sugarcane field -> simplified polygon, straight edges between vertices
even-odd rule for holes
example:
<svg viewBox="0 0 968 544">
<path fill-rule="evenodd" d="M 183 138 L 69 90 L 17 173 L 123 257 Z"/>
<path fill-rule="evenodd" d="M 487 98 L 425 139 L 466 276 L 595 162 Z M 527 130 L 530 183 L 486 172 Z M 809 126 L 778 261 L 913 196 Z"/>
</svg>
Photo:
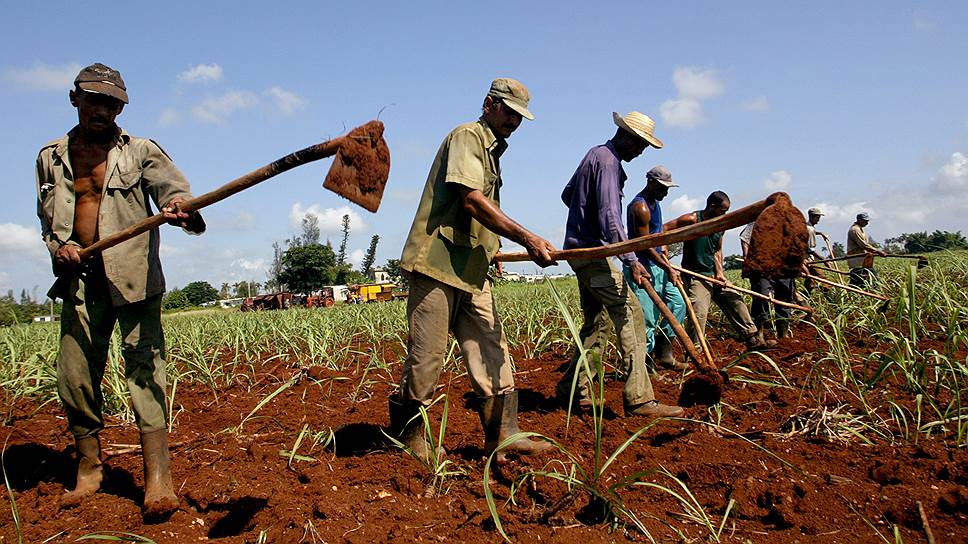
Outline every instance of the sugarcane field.
<svg viewBox="0 0 968 544">
<path fill-rule="evenodd" d="M 968 543 L 968 236 L 968 71 L 963 71 L 968 4 L 885 4 L 561 3 L 187 3 L 92 6 L 55 0 L 54 5 L 10 4 L 0 25 L 0 102 L 6 125 L 0 159 L 11 170 L 0 207 L 0 544 L 86 542 L 293 544 L 409 542 L 892 544 Z"/>
</svg>

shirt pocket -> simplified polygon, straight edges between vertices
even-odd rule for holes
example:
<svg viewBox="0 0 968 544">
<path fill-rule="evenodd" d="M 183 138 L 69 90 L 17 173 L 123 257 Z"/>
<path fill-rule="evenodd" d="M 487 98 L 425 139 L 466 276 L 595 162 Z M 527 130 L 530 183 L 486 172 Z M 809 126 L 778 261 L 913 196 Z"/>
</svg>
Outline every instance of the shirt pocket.
<svg viewBox="0 0 968 544">
<path fill-rule="evenodd" d="M 117 189 L 125 191 L 131 190 L 138 185 L 142 178 L 143 172 L 140 170 L 133 170 L 125 172 L 118 171 L 108 182 L 108 189 Z"/>
</svg>

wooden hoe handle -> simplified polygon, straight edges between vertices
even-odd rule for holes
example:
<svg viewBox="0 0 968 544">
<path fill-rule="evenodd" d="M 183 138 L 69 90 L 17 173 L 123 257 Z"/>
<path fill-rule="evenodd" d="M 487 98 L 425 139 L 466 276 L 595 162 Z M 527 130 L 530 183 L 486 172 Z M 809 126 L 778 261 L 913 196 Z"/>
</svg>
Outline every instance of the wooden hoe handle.
<svg viewBox="0 0 968 544">
<path fill-rule="evenodd" d="M 659 310 L 663 317 L 669 322 L 672 327 L 674 332 L 697 367 L 700 371 L 717 370 L 711 361 L 701 357 L 682 326 L 671 311 L 661 299 L 650 282 L 645 280 L 643 287 Z"/>
<path fill-rule="evenodd" d="M 179 206 L 180 210 L 189 213 L 193 212 L 220 201 L 279 174 L 301 165 L 334 155 L 340 149 L 344 136 L 299 150 L 227 183 L 219 188 L 184 202 Z M 160 214 L 156 214 L 133 225 L 102 239 L 79 251 L 82 260 L 164 224 L 167 220 Z"/>
<path fill-rule="evenodd" d="M 692 240 L 744 225 L 755 220 L 771 202 L 768 198 L 710 220 L 701 222 L 681 228 L 631 239 L 626 241 L 597 247 L 563 250 L 552 252 L 551 257 L 556 260 L 584 260 L 605 258 L 654 247 Z M 526 251 L 517 253 L 499 253 L 493 259 L 498 262 L 520 262 L 532 260 Z"/>
</svg>

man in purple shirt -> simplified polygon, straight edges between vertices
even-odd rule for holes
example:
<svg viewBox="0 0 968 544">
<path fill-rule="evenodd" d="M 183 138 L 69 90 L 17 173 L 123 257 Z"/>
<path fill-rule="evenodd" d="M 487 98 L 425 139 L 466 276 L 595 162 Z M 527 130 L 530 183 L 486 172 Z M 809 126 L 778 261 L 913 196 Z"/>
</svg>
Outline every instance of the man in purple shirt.
<svg viewBox="0 0 968 544">
<path fill-rule="evenodd" d="M 592 377 L 596 374 L 595 361 L 606 342 L 606 314 L 611 319 L 617 334 L 622 370 L 626 375 L 623 398 L 626 415 L 659 416 L 676 416 L 682 414 L 682 408 L 660 404 L 656 401 L 646 365 L 646 328 L 642 308 L 624 279 L 623 273 L 606 259 L 569 261 L 576 274 L 584 319 L 580 339 L 586 352 Z M 613 112 L 613 120 L 619 128 L 609 141 L 593 148 L 587 153 L 562 193 L 562 200 L 569 208 L 564 249 L 595 247 L 627 240 L 623 219 L 622 192 L 627 176 L 621 164 L 637 157 L 649 146 L 660 148 L 664 145 L 653 135 L 655 124 L 651 118 L 639 112 L 632 112 L 623 117 Z M 581 348 L 578 348 L 568 370 L 559 382 L 556 391 L 559 401 L 566 405 L 574 400 L 580 408 L 590 407 L 590 377 L 579 364 Z M 618 256 L 636 284 L 642 285 L 652 278 L 633 252 Z M 571 394 L 576 371 L 578 375 L 574 399 Z"/>
</svg>

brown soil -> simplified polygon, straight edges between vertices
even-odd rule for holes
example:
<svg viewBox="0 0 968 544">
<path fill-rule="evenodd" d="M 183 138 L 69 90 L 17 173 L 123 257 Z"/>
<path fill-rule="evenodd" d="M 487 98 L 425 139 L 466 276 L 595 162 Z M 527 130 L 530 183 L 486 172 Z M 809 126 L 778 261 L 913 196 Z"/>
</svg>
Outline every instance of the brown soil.
<svg viewBox="0 0 968 544">
<path fill-rule="evenodd" d="M 744 258 L 743 273 L 744 277 L 751 277 L 757 275 L 772 279 L 795 277 L 800 276 L 800 269 L 806 255 L 808 234 L 804 217 L 800 211 L 794 207 L 787 193 L 775 193 L 768 198 L 773 202 L 757 217 L 752 233 L 749 250 Z"/>
<path fill-rule="evenodd" d="M 354 129 L 343 138 L 342 143 L 324 182 L 324 187 L 329 189 L 372 212 L 377 212 L 388 178 L 390 163 L 390 156 L 387 144 L 383 137 L 384 127 L 382 122 L 375 120 Z"/>
<path fill-rule="evenodd" d="M 216 392 L 204 386 L 179 384 L 175 401 L 177 416 L 172 434 L 174 479 L 182 504 L 170 519 L 148 525 L 142 520 L 143 480 L 135 426 L 112 421 L 101 435 L 109 456 L 104 490 L 71 509 L 59 509 L 59 497 L 72 486 L 72 445 L 57 403 L 4 402 L 7 442 L 3 463 L 15 497 L 25 542 L 70 542 L 94 531 L 120 531 L 146 536 L 160 543 L 214 542 L 256 542 L 264 530 L 267 542 L 499 542 L 482 487 L 482 435 L 466 377 L 443 373 L 440 390 L 450 395 L 450 413 L 445 442 L 449 458 L 467 474 L 445 480 L 443 494 L 427 494 L 427 471 L 414 460 L 384 445 L 379 427 L 386 424 L 387 383 L 397 378 L 382 370 L 337 372 L 316 367 L 305 369 L 295 357 L 283 365 L 277 358 Z M 882 542 L 871 525 L 892 541 L 894 524 L 907 544 L 925 541 L 916 504 L 922 502 L 937 542 L 965 542 L 968 534 L 968 453 L 937 435 L 914 444 L 876 439 L 870 447 L 855 439 L 844 443 L 788 432 L 797 415 L 819 404 L 803 389 L 825 349 L 806 324 L 770 354 L 792 381 L 791 389 L 741 383 L 736 367 L 723 391 L 722 427 L 739 433 L 710 432 L 708 426 L 688 421 L 664 421 L 649 429 L 619 457 L 597 486 L 601 490 L 638 471 L 664 468 L 685 483 L 717 527 L 731 500 L 735 501 L 721 538 L 726 542 Z M 641 534 L 601 524 L 601 505 L 580 492 L 567 501 L 565 487 L 544 479 L 521 487 L 516 506 L 506 504 L 509 480 L 530 465 L 518 459 L 501 468 L 502 481 L 491 483 L 506 530 L 514 541 L 581 542 L 646 541 Z M 552 398 L 566 352 L 533 360 L 517 360 L 521 428 L 550 435 L 590 467 L 594 453 L 591 420 L 587 415 L 573 416 L 569 425 Z M 683 506 L 665 492 L 638 486 L 618 494 L 660 542 L 680 542 L 671 525 L 692 542 L 707 541 L 708 529 L 684 516 Z M 621 416 L 621 382 L 607 383 L 603 453 L 608 455 L 650 420 Z M 677 398 L 681 376 L 665 371 L 652 379 L 661 401 Z M 865 393 L 872 407 L 894 397 L 907 406 L 912 399 L 895 383 Z M 17 542 L 9 498 L 0 503 L 0 542 Z M 232 431 L 261 400 L 295 375 L 299 380 L 246 421 L 240 432 Z M 729 339 L 716 338 L 713 347 L 719 360 L 737 357 L 743 346 Z M 313 445 L 312 432 L 334 429 L 336 450 Z M 528 461 L 534 467 L 562 468 L 560 453 Z M 687 417 L 705 421 L 718 415 L 701 406 L 687 409 Z M 740 364 L 767 373 L 768 364 L 754 355 Z M 676 488 L 671 479 L 653 473 L 643 479 Z M 288 455 L 303 428 L 308 429 L 291 464 Z M 855 347 L 871 340 L 859 336 L 850 340 Z M 846 409 L 860 411 L 846 395 Z"/>
</svg>

